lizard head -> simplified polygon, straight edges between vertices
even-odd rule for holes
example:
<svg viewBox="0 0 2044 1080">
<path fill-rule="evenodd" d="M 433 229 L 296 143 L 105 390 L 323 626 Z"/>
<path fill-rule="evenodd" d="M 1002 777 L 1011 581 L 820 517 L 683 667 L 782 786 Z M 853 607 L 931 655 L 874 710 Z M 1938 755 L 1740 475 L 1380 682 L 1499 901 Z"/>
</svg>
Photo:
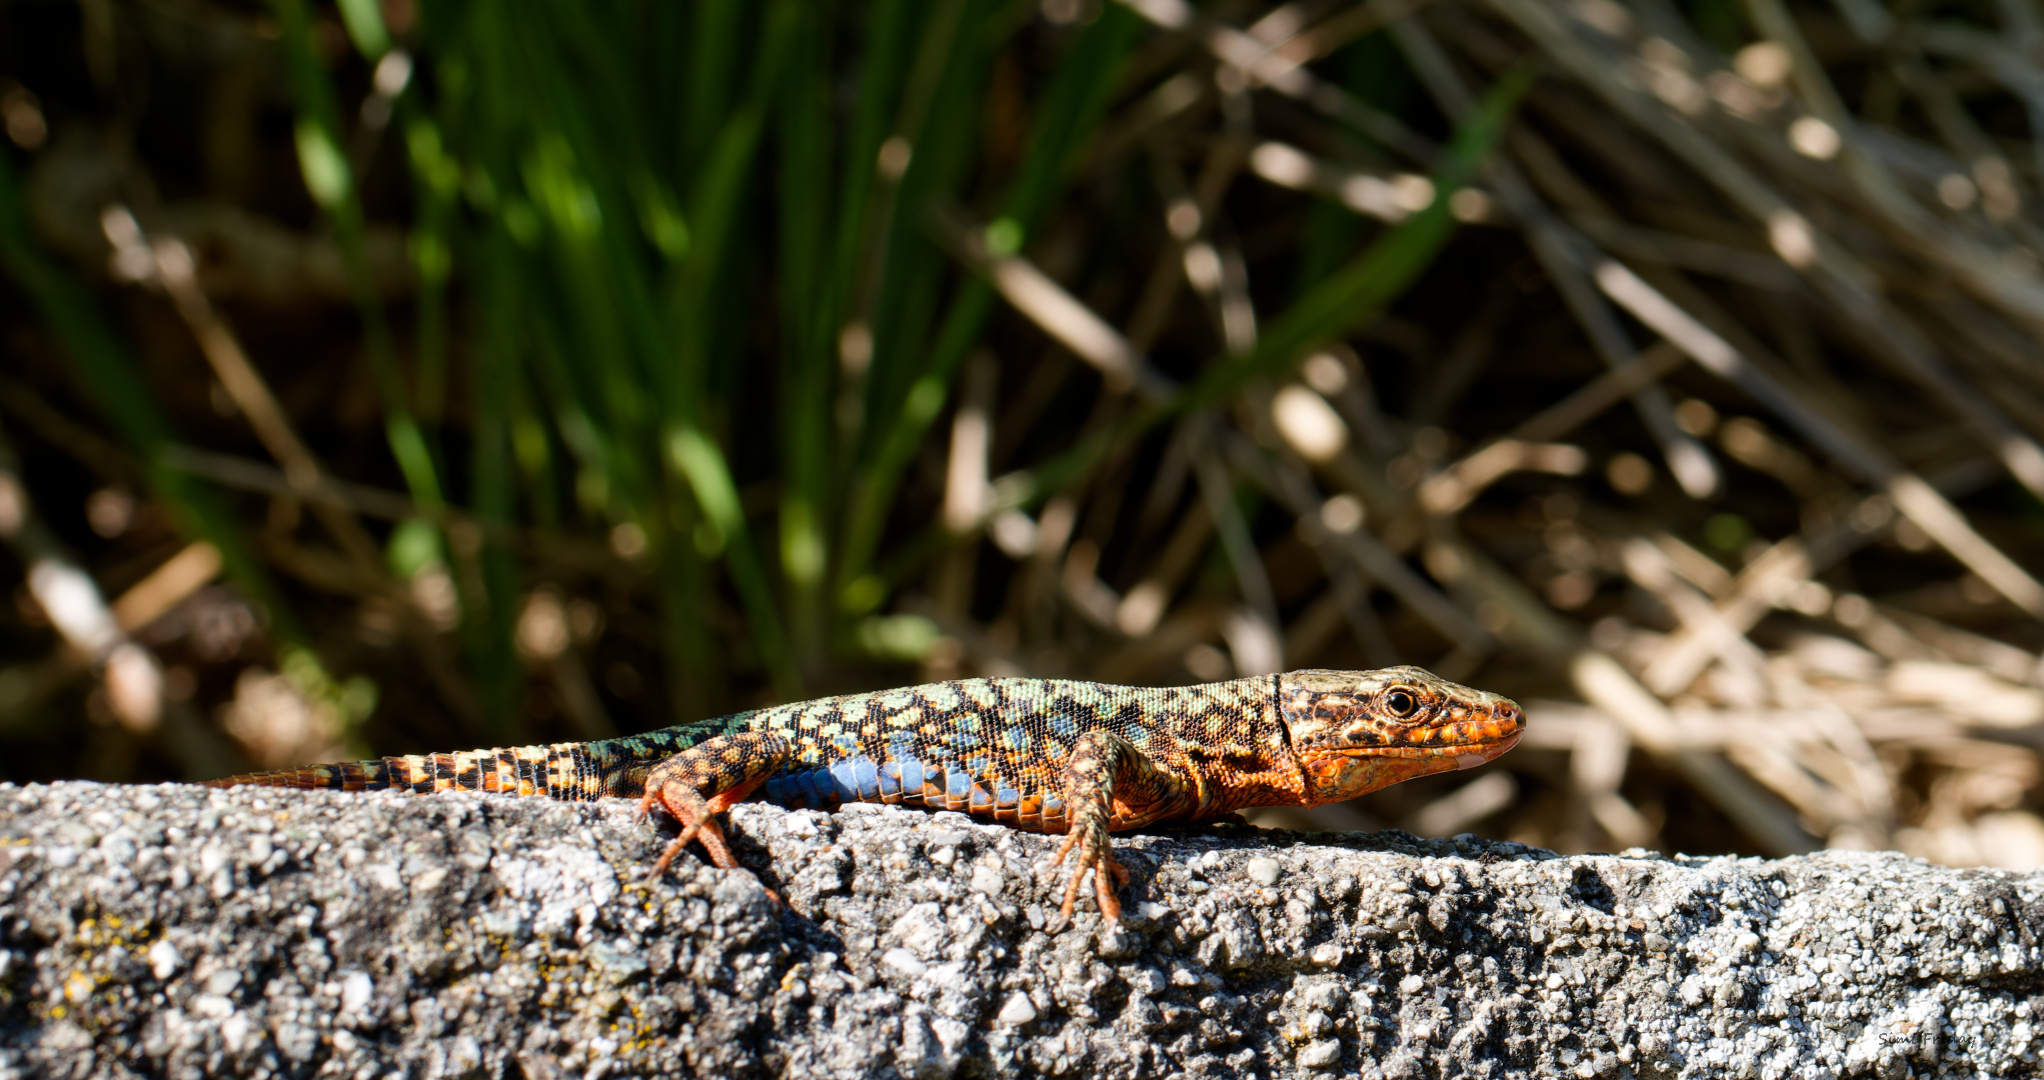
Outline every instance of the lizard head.
<svg viewBox="0 0 2044 1080">
<path fill-rule="evenodd" d="M 1409 778 L 1484 764 L 1515 746 L 1523 730 L 1524 715 L 1513 700 L 1450 682 L 1417 667 L 1401 666 L 1369 671 L 1298 670 L 1280 676 L 1280 703 L 1292 746 L 1304 769 L 1309 805 L 1346 800 Z"/>
</svg>

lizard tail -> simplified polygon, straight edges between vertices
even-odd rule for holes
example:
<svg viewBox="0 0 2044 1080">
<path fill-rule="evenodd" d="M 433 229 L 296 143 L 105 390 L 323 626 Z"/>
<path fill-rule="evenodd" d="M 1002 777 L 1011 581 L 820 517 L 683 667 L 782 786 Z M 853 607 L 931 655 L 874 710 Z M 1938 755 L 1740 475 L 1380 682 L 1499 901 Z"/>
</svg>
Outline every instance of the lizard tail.
<svg viewBox="0 0 2044 1080">
<path fill-rule="evenodd" d="M 210 787 L 256 786 L 305 790 L 362 791 L 395 790 L 421 794 L 457 790 L 573 798 L 572 789 L 578 791 L 580 744 L 568 744 L 387 757 L 362 761 L 319 764 L 290 769 L 249 773 L 201 782 Z"/>
<path fill-rule="evenodd" d="M 578 800 L 641 795 L 646 773 L 657 761 L 688 747 L 718 729 L 710 725 L 694 725 L 588 743 L 568 743 L 391 757 L 361 761 L 311 765 L 293 769 L 249 773 L 200 782 L 209 787 L 253 786 L 307 790 L 358 791 L 394 790 L 420 794 L 458 790 Z"/>
</svg>

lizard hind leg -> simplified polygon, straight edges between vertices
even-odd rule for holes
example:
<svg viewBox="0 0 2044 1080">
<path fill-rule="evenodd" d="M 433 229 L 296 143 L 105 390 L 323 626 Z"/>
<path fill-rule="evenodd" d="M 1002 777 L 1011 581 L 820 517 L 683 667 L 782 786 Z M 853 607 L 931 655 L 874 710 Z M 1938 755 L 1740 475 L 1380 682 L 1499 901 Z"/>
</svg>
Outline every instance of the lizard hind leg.
<svg viewBox="0 0 2044 1080">
<path fill-rule="evenodd" d="M 659 877 L 690 842 L 700 841 L 712 864 L 723 869 L 740 869 L 715 818 L 752 793 L 781 767 L 790 752 L 786 738 L 766 732 L 740 732 L 711 738 L 660 761 L 649 771 L 638 807 L 641 818 L 658 805 L 680 823 L 681 829 L 653 866 L 650 877 Z"/>
<path fill-rule="evenodd" d="M 1066 837 L 1051 864 L 1064 865 L 1068 855 L 1073 856 L 1061 908 L 1061 917 L 1068 922 L 1090 871 L 1101 918 L 1111 925 L 1119 922 L 1122 908 L 1116 892 L 1130 883 L 1129 871 L 1114 857 L 1109 836 L 1118 802 L 1137 823 L 1169 818 L 1188 810 L 1192 799 L 1192 785 L 1170 767 L 1118 735 L 1097 730 L 1081 737 L 1074 745 L 1067 763 L 1065 780 L 1069 827 Z"/>
</svg>

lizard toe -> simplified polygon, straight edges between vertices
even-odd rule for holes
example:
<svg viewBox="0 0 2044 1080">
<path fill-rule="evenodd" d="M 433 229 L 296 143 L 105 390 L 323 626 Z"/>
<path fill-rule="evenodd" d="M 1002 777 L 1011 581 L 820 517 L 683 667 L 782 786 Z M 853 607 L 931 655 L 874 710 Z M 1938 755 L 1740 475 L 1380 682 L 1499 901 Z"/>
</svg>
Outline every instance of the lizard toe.
<svg viewBox="0 0 2044 1080">
<path fill-rule="evenodd" d="M 677 813 L 675 818 L 682 823 L 681 829 L 665 849 L 653 866 L 650 877 L 659 877 L 687 845 L 698 838 L 702 839 L 714 862 L 719 851 L 724 848 L 720 832 L 714 822 L 706 817 Z"/>
<path fill-rule="evenodd" d="M 1053 856 L 1050 861 L 1050 865 L 1055 866 L 1062 865 L 1066 857 L 1078 842 L 1079 833 L 1075 831 L 1066 836 L 1058 851 Z"/>
<path fill-rule="evenodd" d="M 1096 898 L 1102 920 L 1111 926 L 1118 923 L 1121 917 L 1121 905 L 1117 894 L 1119 889 L 1126 886 L 1129 880 L 1128 872 L 1111 853 L 1103 853 L 1102 859 L 1096 866 L 1094 877 L 1096 890 Z"/>
<path fill-rule="evenodd" d="M 1081 867 L 1070 875 L 1062 899 L 1060 910 L 1060 917 L 1067 924 L 1071 921 L 1076 901 L 1087 872 Z"/>
<path fill-rule="evenodd" d="M 1060 916 L 1068 923 L 1089 874 L 1093 877 L 1096 900 L 1103 919 L 1114 921 L 1120 918 L 1120 904 L 1115 895 L 1117 889 L 1129 881 L 1128 873 L 1114 857 L 1105 828 L 1082 826 L 1073 828 L 1052 861 L 1054 865 L 1063 864 L 1067 854 L 1077 853 L 1071 862 L 1060 909 Z"/>
</svg>

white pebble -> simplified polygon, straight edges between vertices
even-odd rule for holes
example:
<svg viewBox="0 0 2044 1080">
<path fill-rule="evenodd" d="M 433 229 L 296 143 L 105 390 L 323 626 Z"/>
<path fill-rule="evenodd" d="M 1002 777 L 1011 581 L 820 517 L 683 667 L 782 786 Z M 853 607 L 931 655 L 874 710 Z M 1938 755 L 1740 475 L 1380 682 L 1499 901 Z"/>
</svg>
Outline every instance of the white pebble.
<svg viewBox="0 0 2044 1080">
<path fill-rule="evenodd" d="M 927 965 L 905 948 L 896 947 L 887 951 L 881 958 L 883 964 L 911 977 L 921 977 L 927 970 Z"/>
<path fill-rule="evenodd" d="M 1036 1008 L 1026 995 L 1018 991 L 1013 993 L 997 1015 L 998 1022 L 1012 1026 L 1018 1026 L 1026 1024 L 1036 1019 L 1038 1015 Z"/>
<path fill-rule="evenodd" d="M 341 994 L 343 1012 L 359 1012 L 370 1002 L 374 991 L 374 986 L 370 976 L 362 972 L 356 972 L 349 975 L 343 980 Z"/>
<path fill-rule="evenodd" d="M 998 895 L 1002 890 L 1005 880 L 1001 871 L 983 863 L 975 867 L 972 875 L 970 887 L 975 892 L 991 895 Z"/>
<path fill-rule="evenodd" d="M 177 950 L 166 940 L 159 940 L 147 950 L 146 957 L 151 966 L 152 974 L 159 980 L 167 980 L 182 967 L 182 960 Z"/>
</svg>

